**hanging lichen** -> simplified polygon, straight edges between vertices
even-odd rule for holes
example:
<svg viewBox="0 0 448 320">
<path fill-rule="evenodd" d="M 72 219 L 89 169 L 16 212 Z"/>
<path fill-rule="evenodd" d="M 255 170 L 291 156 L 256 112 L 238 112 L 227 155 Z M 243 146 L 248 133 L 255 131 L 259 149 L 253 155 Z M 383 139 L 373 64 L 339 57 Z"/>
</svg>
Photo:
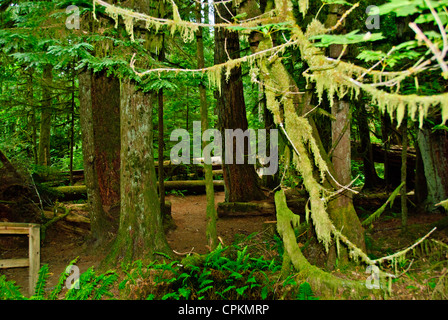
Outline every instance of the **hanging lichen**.
<svg viewBox="0 0 448 320">
<path fill-rule="evenodd" d="M 273 57 L 270 62 L 265 59 L 260 61 L 259 68 L 262 76 L 268 87 L 273 87 L 278 88 L 279 93 L 266 89 L 267 106 L 274 116 L 274 121 L 279 125 L 285 124 L 285 132 L 296 151 L 293 156 L 293 161 L 303 180 L 304 185 L 309 194 L 309 201 L 310 209 L 307 211 L 315 227 L 317 237 L 323 244 L 327 251 L 331 242 L 332 223 L 326 210 L 325 190 L 314 177 L 314 165 L 319 169 L 322 182 L 325 178 L 325 175 L 328 170 L 326 163 L 321 156 L 317 144 L 312 135 L 312 129 L 307 119 L 303 117 L 299 117 L 296 112 L 290 92 L 291 88 L 290 77 L 280 60 Z M 264 50 L 272 46 L 272 40 L 267 37 L 259 43 L 259 50 Z M 283 116 L 280 112 L 280 105 L 283 105 Z M 310 159 L 310 154 L 313 155 L 313 163 Z"/>
</svg>

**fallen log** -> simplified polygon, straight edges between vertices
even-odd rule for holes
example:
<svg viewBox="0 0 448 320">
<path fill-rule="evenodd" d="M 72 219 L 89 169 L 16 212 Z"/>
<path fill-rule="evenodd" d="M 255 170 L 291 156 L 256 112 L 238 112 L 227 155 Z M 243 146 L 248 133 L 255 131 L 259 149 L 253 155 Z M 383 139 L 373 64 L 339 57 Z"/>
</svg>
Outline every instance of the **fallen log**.
<svg viewBox="0 0 448 320">
<path fill-rule="evenodd" d="M 205 192 L 205 180 L 180 180 L 176 181 L 164 181 L 166 191 L 173 190 L 177 190 L 189 192 L 194 192 L 201 193 Z M 59 200 L 63 201 L 67 201 L 83 199 L 87 199 L 87 189 L 85 185 L 78 185 L 76 186 L 63 186 L 50 188 L 60 195 Z M 220 191 L 224 190 L 224 180 L 214 180 L 213 183 L 216 191 Z"/>
<path fill-rule="evenodd" d="M 202 176 L 204 175 L 204 167 L 203 163 L 197 164 L 174 164 L 169 160 L 163 161 L 164 173 L 164 177 L 170 177 L 178 175 L 183 176 L 190 174 L 194 174 Z M 36 180 L 40 182 L 44 182 L 65 179 L 67 182 L 70 176 L 70 171 L 55 171 L 43 173 L 35 174 Z M 82 181 L 84 178 L 84 172 L 83 168 L 78 170 L 73 170 L 73 182 Z M 222 175 L 222 165 L 218 163 L 212 163 L 213 173 L 216 175 Z M 159 163 L 156 161 L 154 164 L 157 173 Z"/>
<path fill-rule="evenodd" d="M 84 204 L 68 204 L 68 205 L 51 210 L 44 210 L 44 217 L 49 220 L 45 225 L 44 232 L 49 226 L 57 223 L 59 229 L 70 231 L 81 234 L 85 233 L 90 231 L 90 218 L 88 214 L 88 205 Z M 165 208 L 164 225 L 165 229 L 172 229 L 176 227 L 171 215 L 171 211 L 172 205 L 170 201 L 165 201 Z M 63 213 L 60 209 L 63 209 Z"/>
<path fill-rule="evenodd" d="M 275 216 L 275 202 L 271 199 L 267 201 L 241 202 L 224 202 L 218 203 L 217 209 L 217 213 L 219 218 L 231 217 L 250 216 Z M 306 198 L 299 199 L 293 199 L 288 201 L 288 207 L 296 214 L 304 214 L 305 212 Z"/>
<path fill-rule="evenodd" d="M 258 216 L 273 215 L 275 212 L 275 204 L 271 202 L 222 202 L 218 203 L 217 210 L 218 216 L 219 218 L 237 216 Z"/>
</svg>

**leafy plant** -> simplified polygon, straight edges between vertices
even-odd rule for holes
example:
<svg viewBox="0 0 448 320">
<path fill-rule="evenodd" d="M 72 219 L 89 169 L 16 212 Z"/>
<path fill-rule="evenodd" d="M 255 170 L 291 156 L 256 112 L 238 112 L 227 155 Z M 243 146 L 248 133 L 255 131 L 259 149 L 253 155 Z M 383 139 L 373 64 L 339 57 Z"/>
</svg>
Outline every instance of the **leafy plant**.
<svg viewBox="0 0 448 320">
<path fill-rule="evenodd" d="M 92 267 L 80 275 L 79 282 L 79 286 L 72 286 L 61 299 L 68 300 L 99 300 L 108 297 L 113 297 L 111 290 L 119 277 L 114 271 L 110 271 L 97 275 L 93 267 Z M 20 288 L 16 286 L 14 281 L 7 281 L 5 276 L 0 276 L 0 300 L 56 300 L 63 289 L 63 285 L 69 273 L 63 272 L 60 277 L 58 283 L 54 289 L 47 293 L 47 283 L 49 275 L 49 268 L 46 264 L 41 267 L 36 285 L 35 292 L 31 297 L 27 298 L 20 292 Z M 70 263 L 69 267 L 73 265 L 76 259 Z"/>
<path fill-rule="evenodd" d="M 315 296 L 313 292 L 309 283 L 308 282 L 304 282 L 299 286 L 298 299 L 299 300 L 318 300 L 319 298 Z"/>
</svg>

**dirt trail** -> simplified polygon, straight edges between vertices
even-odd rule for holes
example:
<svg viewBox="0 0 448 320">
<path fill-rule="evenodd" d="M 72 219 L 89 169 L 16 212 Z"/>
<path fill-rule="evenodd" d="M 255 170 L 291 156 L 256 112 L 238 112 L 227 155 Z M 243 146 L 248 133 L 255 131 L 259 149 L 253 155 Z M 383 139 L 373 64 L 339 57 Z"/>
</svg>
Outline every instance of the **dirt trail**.
<svg viewBox="0 0 448 320">
<path fill-rule="evenodd" d="M 167 237 L 169 244 L 173 250 L 183 253 L 193 251 L 197 253 L 205 253 L 209 251 L 206 245 L 206 195 L 191 195 L 186 197 L 176 196 L 167 196 L 167 200 L 172 201 L 172 216 L 177 226 L 176 230 L 168 232 Z M 217 224 L 217 229 L 218 235 L 223 241 L 226 246 L 232 243 L 236 234 L 248 235 L 254 232 L 261 232 L 263 221 L 271 220 L 275 217 L 257 216 L 249 217 L 235 217 L 218 219 Z M 215 192 L 215 205 L 220 202 L 224 202 L 224 192 Z"/>
<path fill-rule="evenodd" d="M 172 202 L 172 216 L 177 227 L 167 233 L 167 240 L 172 249 L 180 253 L 194 252 L 199 253 L 204 253 L 208 252 L 205 233 L 206 229 L 206 194 L 202 195 L 188 195 L 184 196 L 174 195 L 167 195 L 166 199 Z M 58 222 L 47 230 L 46 239 L 41 248 L 41 265 L 48 264 L 51 274 L 47 284 L 47 289 L 51 290 L 56 284 L 60 275 L 73 258 L 79 257 L 77 265 L 82 273 L 92 266 L 97 268 L 105 255 L 87 254 L 85 248 L 85 239 L 87 234 L 72 233 L 58 229 Z M 272 220 L 273 217 L 234 217 L 223 219 L 218 219 L 217 226 L 218 234 L 226 245 L 232 244 L 236 234 L 248 235 L 254 232 L 261 231 L 263 222 L 267 220 Z M 1 235 L 0 259 L 23 258 L 28 255 L 28 238 L 20 236 Z M 0 269 L 0 275 L 6 274 L 7 280 L 14 280 L 22 289 L 23 294 L 28 292 L 28 268 L 16 268 L 12 269 Z M 224 201 L 224 192 L 215 192 L 215 204 Z"/>
</svg>

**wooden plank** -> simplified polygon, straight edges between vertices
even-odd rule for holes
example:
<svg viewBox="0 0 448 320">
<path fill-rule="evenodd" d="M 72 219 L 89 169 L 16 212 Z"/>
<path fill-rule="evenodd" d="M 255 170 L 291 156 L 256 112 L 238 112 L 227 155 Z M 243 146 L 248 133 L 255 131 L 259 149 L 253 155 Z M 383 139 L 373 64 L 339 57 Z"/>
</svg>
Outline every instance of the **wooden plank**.
<svg viewBox="0 0 448 320">
<path fill-rule="evenodd" d="M 4 259 L 0 260 L 0 269 L 5 268 L 27 267 L 29 266 L 29 260 L 28 258 L 24 258 L 22 259 Z"/>
<path fill-rule="evenodd" d="M 0 234 L 29 234 L 29 227 L 25 228 L 17 227 L 0 227 Z"/>
<path fill-rule="evenodd" d="M 25 223 L 7 222 L 0 222 L 0 228 L 3 227 L 17 227 L 28 228 L 34 226 L 38 226 L 38 224 L 32 223 Z"/>
<path fill-rule="evenodd" d="M 29 292 L 30 296 L 34 294 L 35 285 L 36 285 L 38 277 L 38 272 L 40 268 L 40 225 L 35 225 L 30 229 L 29 242 Z"/>
</svg>

